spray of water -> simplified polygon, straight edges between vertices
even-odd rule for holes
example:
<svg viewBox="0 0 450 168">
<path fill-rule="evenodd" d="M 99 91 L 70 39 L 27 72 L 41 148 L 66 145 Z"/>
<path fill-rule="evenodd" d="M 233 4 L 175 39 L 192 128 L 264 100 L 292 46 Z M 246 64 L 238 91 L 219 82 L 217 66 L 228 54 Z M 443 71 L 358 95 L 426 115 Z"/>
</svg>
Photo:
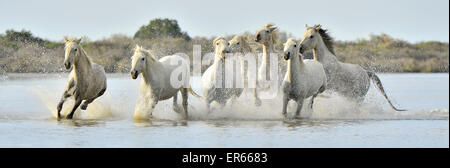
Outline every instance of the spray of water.
<svg viewBox="0 0 450 168">
<path fill-rule="evenodd" d="M 104 95 L 98 98 L 88 106 L 87 110 L 81 110 L 79 107 L 75 112 L 74 119 L 113 119 L 125 117 L 122 112 L 125 110 L 120 108 L 124 107 L 123 102 L 114 100 L 107 92 Z M 50 112 L 53 119 L 56 119 L 57 113 L 56 107 L 59 100 L 60 96 L 42 87 L 40 87 L 31 90 L 34 94 L 38 96 L 40 100 L 47 108 Z M 64 104 L 61 112 L 61 116 L 65 116 L 70 113 L 74 104 L 73 98 L 68 98 Z"/>
<path fill-rule="evenodd" d="M 377 120 L 381 119 L 385 120 L 406 119 L 449 119 L 448 109 L 418 110 L 413 110 L 398 112 L 391 109 L 384 98 L 378 92 L 375 88 L 371 87 L 365 101 L 361 103 L 357 103 L 349 100 L 336 94 L 325 92 L 326 97 L 317 97 L 312 110 L 309 105 L 310 99 L 306 99 L 300 115 L 301 118 L 307 119 L 370 120 Z M 139 96 L 136 102 L 130 101 L 124 98 L 113 98 L 107 92 L 102 96 L 91 103 L 86 111 L 77 109 L 74 118 L 79 119 L 128 119 L 133 117 L 137 121 L 144 121 L 150 118 L 164 120 L 179 120 L 183 118 L 183 114 L 181 104 L 181 94 L 178 101 L 179 105 L 174 110 L 171 99 L 163 101 L 159 101 L 153 110 L 151 106 L 151 94 L 146 87 L 139 89 Z M 227 104 L 223 109 L 217 104 L 212 105 L 212 111 L 208 110 L 203 99 L 199 99 L 193 96 L 189 96 L 189 105 L 188 110 L 189 120 L 283 120 L 281 113 L 282 102 L 281 95 L 273 99 L 262 100 L 262 105 L 258 107 L 253 104 L 253 96 L 250 90 L 246 90 L 233 104 Z M 33 93 L 38 96 L 51 113 L 52 118 L 56 118 L 56 105 L 59 99 L 59 95 L 41 87 L 32 90 Z M 61 115 L 65 116 L 70 111 L 74 101 L 69 98 L 64 105 Z M 291 101 L 288 105 L 288 116 L 292 116 L 297 107 L 296 103 Z M 201 94 L 198 88 L 193 88 L 196 92 Z M 133 109 L 128 107 L 135 107 L 133 112 Z M 133 106 L 134 102 L 137 105 Z"/>
</svg>

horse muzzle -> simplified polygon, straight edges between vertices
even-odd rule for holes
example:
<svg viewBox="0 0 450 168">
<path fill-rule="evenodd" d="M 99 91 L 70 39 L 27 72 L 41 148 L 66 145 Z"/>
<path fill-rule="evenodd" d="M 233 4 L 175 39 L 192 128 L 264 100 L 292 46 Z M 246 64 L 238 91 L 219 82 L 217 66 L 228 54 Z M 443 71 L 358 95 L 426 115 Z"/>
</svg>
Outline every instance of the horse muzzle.
<svg viewBox="0 0 450 168">
<path fill-rule="evenodd" d="M 300 46 L 299 52 L 302 54 L 306 51 L 305 50 L 303 46 Z"/>
<path fill-rule="evenodd" d="M 64 63 L 66 70 L 67 68 L 67 70 L 71 68 L 71 63 L 70 62 L 66 62 Z"/>
<path fill-rule="evenodd" d="M 254 39 L 255 42 L 259 42 L 261 40 L 261 36 L 258 34 L 257 34 Z"/>
<path fill-rule="evenodd" d="M 131 74 L 132 79 L 136 79 L 137 78 L 139 73 L 137 72 L 139 71 L 132 71 Z"/>
<path fill-rule="evenodd" d="M 288 53 L 285 53 L 283 57 L 285 60 L 289 60 L 290 58 L 290 52 L 286 52 Z"/>
</svg>

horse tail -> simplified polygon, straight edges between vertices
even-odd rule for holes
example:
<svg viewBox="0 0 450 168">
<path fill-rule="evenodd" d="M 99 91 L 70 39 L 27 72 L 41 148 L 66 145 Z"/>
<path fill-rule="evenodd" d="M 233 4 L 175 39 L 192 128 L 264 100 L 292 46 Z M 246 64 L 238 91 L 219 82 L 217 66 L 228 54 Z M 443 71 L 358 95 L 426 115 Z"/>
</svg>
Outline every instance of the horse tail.
<svg viewBox="0 0 450 168">
<path fill-rule="evenodd" d="M 377 88 L 382 94 L 388 102 L 393 109 L 397 111 L 407 111 L 404 109 L 399 109 L 394 106 L 386 94 L 384 90 L 381 82 L 377 75 L 373 72 L 369 71 L 366 71 L 369 77 L 375 84 Z"/>
<path fill-rule="evenodd" d="M 190 86 L 188 89 L 189 93 L 198 98 L 203 98 L 201 96 L 194 92 L 192 88 Z"/>
</svg>

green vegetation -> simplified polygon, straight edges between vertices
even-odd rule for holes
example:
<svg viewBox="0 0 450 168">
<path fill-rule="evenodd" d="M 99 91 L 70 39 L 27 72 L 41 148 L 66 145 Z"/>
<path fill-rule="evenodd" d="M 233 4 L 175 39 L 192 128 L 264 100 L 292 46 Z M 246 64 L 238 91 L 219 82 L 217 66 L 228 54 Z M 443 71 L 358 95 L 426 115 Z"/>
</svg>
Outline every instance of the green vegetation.
<svg viewBox="0 0 450 168">
<path fill-rule="evenodd" d="M 187 34 L 186 32 L 182 32 L 176 20 L 169 19 L 165 18 L 167 19 L 155 19 L 150 21 L 148 25 L 143 26 L 135 33 L 134 38 L 141 39 L 151 39 L 149 40 L 167 37 L 178 38 L 183 38 L 183 39 L 188 41 L 191 39 Z"/>
<path fill-rule="evenodd" d="M 449 43 L 431 41 L 412 44 L 406 41 L 393 38 L 385 34 L 379 35 L 371 35 L 369 39 L 359 39 L 355 41 L 336 41 L 335 51 L 339 60 L 343 62 L 359 64 L 365 68 L 379 72 L 449 72 Z M 133 53 L 132 48 L 134 48 L 135 44 L 139 44 L 151 50 L 155 56 L 159 57 L 179 53 L 184 53 L 192 57 L 193 51 L 193 45 L 201 45 L 203 55 L 213 51 L 212 42 L 215 37 L 189 37 L 186 32 L 182 32 L 176 20 L 162 19 L 156 19 L 151 21 L 148 25 L 142 26 L 133 37 L 122 35 L 113 35 L 106 39 L 94 41 L 84 41 L 82 45 L 93 61 L 105 67 L 106 72 L 128 72 L 130 65 L 130 57 Z M 34 36 L 31 32 L 23 30 L 21 31 L 7 30 L 4 34 L 0 34 L 0 73 L 11 72 L 40 72 L 44 73 L 59 72 L 66 72 L 63 65 L 64 45 L 62 40 L 57 42 L 50 41 Z M 282 45 L 291 34 L 284 32 L 279 32 L 279 39 L 275 46 L 278 51 L 282 50 Z M 254 32 L 245 32 L 244 34 L 251 40 Z M 261 47 L 253 43 L 252 45 L 256 51 L 261 52 Z M 312 53 L 306 53 L 305 57 L 312 58 Z M 284 60 L 279 62 L 284 65 Z M 228 40 L 233 36 L 227 36 Z"/>
</svg>

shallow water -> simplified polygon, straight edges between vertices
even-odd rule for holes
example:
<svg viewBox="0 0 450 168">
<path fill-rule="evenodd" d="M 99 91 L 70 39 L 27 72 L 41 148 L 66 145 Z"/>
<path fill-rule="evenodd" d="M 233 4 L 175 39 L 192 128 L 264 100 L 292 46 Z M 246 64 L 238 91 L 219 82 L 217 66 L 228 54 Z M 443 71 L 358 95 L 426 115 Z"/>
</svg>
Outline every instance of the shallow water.
<svg viewBox="0 0 450 168">
<path fill-rule="evenodd" d="M 108 88 L 105 94 L 88 107 L 88 111 L 77 111 L 73 121 L 66 120 L 58 121 L 54 120 L 56 104 L 65 86 L 67 74 L 9 74 L 0 78 L 0 147 L 449 147 L 449 74 L 379 74 L 385 89 L 397 106 L 409 110 L 404 112 L 393 112 L 377 90 L 372 86 L 364 103 L 360 105 L 348 101 L 336 95 L 328 93 L 329 98 L 318 98 L 314 105 L 314 112 L 305 106 L 300 120 L 282 120 L 280 112 L 282 99 L 263 100 L 262 107 L 254 107 L 250 92 L 239 99 L 233 107 L 228 106 L 223 110 L 215 110 L 208 116 L 203 102 L 189 95 L 189 121 L 179 120 L 180 115 L 172 110 L 172 100 L 158 103 L 153 113 L 152 121 L 134 121 L 133 116 L 137 100 L 140 80 L 131 80 L 128 74 L 108 74 Z M 198 78 L 194 78 L 192 84 L 194 90 L 200 93 Z M 296 105 L 290 102 L 288 111 L 293 112 Z M 65 112 L 70 106 L 70 101 L 65 106 Z"/>
</svg>

